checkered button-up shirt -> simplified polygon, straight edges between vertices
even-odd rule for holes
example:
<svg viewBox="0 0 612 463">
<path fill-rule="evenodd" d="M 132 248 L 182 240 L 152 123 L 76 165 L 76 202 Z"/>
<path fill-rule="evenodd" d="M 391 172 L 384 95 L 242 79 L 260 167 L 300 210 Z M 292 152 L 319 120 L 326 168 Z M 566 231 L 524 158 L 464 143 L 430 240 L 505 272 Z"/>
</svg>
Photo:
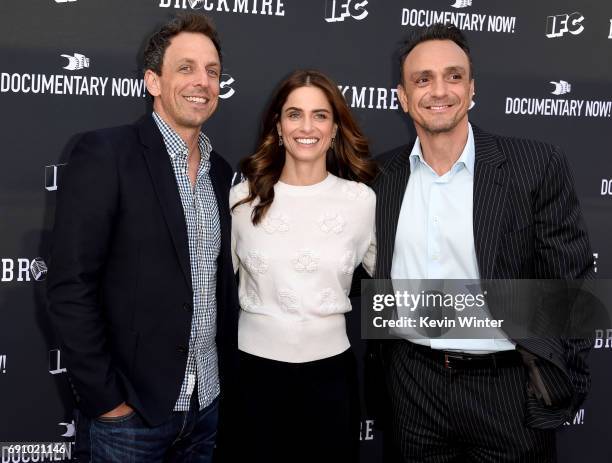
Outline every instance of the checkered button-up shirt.
<svg viewBox="0 0 612 463">
<path fill-rule="evenodd" d="M 186 370 L 178 399 L 175 405 L 174 411 L 189 411 L 190 398 L 197 385 L 200 410 L 210 404 L 219 394 L 218 359 L 215 341 L 216 329 L 216 277 L 217 267 L 216 263 L 220 250 L 220 224 L 217 203 L 209 173 L 210 167 L 210 155 L 212 148 L 209 139 L 201 132 L 198 141 L 201 158 L 196 177 L 195 185 L 192 190 L 187 171 L 188 147 L 178 134 L 164 122 L 158 114 L 154 112 L 153 117 L 162 134 L 173 168 L 186 220 L 193 291 L 193 312 Z"/>
</svg>

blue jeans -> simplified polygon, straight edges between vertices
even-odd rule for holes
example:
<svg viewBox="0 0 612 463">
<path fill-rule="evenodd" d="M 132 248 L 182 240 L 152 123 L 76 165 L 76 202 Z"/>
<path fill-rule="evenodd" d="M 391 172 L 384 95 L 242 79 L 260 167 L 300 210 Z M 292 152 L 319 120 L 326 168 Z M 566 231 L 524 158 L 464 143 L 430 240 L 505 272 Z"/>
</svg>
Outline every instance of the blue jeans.
<svg viewBox="0 0 612 463">
<path fill-rule="evenodd" d="M 89 423 L 89 440 L 91 456 L 91 463 L 159 463 L 163 462 L 206 463 L 212 462 L 218 423 L 218 398 L 200 412 L 193 405 L 189 412 L 173 412 L 170 419 L 156 427 L 148 427 L 136 412 L 120 418 L 93 419 Z"/>
</svg>

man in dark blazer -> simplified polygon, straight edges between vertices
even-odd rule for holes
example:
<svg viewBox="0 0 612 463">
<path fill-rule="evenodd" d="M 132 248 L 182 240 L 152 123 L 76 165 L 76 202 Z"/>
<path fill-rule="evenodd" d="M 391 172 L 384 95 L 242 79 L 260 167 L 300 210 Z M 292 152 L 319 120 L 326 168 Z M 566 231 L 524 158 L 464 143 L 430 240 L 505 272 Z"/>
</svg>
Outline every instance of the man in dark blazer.
<svg viewBox="0 0 612 463">
<path fill-rule="evenodd" d="M 475 91 L 470 52 L 463 34 L 455 27 L 436 24 L 418 33 L 400 52 L 401 80 L 397 93 L 403 110 L 412 117 L 418 139 L 381 156 L 381 172 L 373 184 L 377 197 L 376 219 L 378 251 L 375 279 L 579 279 L 591 276 L 592 256 L 567 162 L 557 148 L 541 142 L 491 135 L 468 123 L 467 114 Z M 483 462 L 555 462 L 555 429 L 573 416 L 589 388 L 590 380 L 585 360 L 590 344 L 588 340 L 551 338 L 512 339 L 500 331 L 497 339 L 403 340 L 379 343 L 390 402 L 391 433 L 403 461 L 418 462 L 476 461 Z"/>
<path fill-rule="evenodd" d="M 162 26 L 150 39 L 144 53 L 146 86 L 153 99 L 153 112 L 133 124 L 84 134 L 74 148 L 58 200 L 48 283 L 49 310 L 61 344 L 81 412 L 91 424 L 76 433 L 91 443 L 91 461 L 143 462 L 174 461 L 211 461 L 219 420 L 219 403 L 227 394 L 237 354 L 237 294 L 230 252 L 230 217 L 228 199 L 233 170 L 213 149 L 200 127 L 217 109 L 221 68 L 221 51 L 216 31 L 205 16 L 185 13 Z"/>
</svg>

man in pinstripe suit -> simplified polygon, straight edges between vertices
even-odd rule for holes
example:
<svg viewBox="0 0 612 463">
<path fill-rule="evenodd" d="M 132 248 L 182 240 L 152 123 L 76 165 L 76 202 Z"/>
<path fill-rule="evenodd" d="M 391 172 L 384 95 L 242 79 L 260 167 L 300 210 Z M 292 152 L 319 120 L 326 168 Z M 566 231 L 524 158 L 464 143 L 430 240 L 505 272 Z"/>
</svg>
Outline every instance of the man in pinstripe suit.
<svg viewBox="0 0 612 463">
<path fill-rule="evenodd" d="M 448 279 L 560 279 L 586 278 L 591 271 L 592 255 L 566 160 L 556 148 L 545 143 L 491 135 L 469 124 L 467 114 L 474 92 L 471 57 L 466 41 L 459 29 L 438 24 L 427 28 L 405 45 L 400 56 L 401 78 L 397 93 L 403 109 L 414 121 L 417 138 L 381 157 L 381 173 L 372 186 L 377 194 L 377 228 L 378 254 L 375 278 Z M 571 417 L 586 395 L 590 381 L 585 359 L 589 346 L 588 340 L 546 339 L 513 340 L 500 331 L 495 339 L 482 339 L 394 341 L 383 345 L 381 353 L 390 400 L 393 436 L 404 461 L 417 462 L 555 462 L 555 429 Z"/>
</svg>

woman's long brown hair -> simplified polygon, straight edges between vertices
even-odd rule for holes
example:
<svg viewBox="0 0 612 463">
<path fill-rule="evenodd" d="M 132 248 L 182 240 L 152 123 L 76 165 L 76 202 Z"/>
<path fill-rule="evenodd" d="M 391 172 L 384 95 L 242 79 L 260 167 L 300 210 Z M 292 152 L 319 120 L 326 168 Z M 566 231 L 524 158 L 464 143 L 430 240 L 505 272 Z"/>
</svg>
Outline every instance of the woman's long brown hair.
<svg viewBox="0 0 612 463">
<path fill-rule="evenodd" d="M 275 92 L 263 118 L 263 126 L 258 148 L 255 153 L 241 161 L 240 168 L 248 182 L 249 190 L 248 196 L 232 206 L 232 209 L 244 203 L 250 203 L 258 199 L 252 213 L 252 222 L 255 226 L 261 221 L 274 200 L 274 186 L 279 180 L 285 161 L 285 148 L 279 145 L 279 137 L 277 131 L 277 123 L 280 118 L 282 108 L 291 92 L 299 87 L 314 86 L 323 91 L 332 108 L 334 121 L 338 128 L 335 139 L 335 148 L 327 152 L 326 163 L 328 172 L 341 178 L 367 183 L 373 179 L 377 171 L 376 165 L 369 155 L 368 141 L 354 120 L 344 99 L 336 84 L 324 74 L 314 70 L 299 70 L 294 72 L 281 83 Z"/>
</svg>

